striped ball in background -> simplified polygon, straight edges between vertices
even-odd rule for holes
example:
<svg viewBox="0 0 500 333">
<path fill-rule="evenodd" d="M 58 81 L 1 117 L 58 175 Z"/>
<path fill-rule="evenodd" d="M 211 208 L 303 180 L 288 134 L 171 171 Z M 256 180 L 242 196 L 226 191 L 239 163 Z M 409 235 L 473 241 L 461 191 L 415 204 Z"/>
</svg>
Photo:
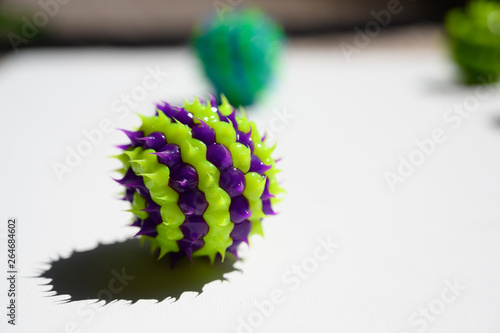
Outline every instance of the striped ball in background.
<svg viewBox="0 0 500 333">
<path fill-rule="evenodd" d="M 224 94 L 232 105 L 250 105 L 266 87 L 275 75 L 283 49 L 284 39 L 284 34 L 281 27 L 260 11 L 252 9 L 244 9 L 218 13 L 212 19 L 205 22 L 195 29 L 193 36 L 193 45 L 202 63 L 206 75 L 214 86 L 218 94 Z"/>
</svg>

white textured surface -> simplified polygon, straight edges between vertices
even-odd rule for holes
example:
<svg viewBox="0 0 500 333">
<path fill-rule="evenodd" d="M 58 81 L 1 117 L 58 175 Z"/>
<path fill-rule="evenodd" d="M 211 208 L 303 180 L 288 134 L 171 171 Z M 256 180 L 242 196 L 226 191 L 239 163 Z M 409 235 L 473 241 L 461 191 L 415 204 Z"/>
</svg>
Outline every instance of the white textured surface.
<svg viewBox="0 0 500 333">
<path fill-rule="evenodd" d="M 75 147 L 84 137 L 80 131 L 96 128 L 102 118 L 109 118 L 117 128 L 128 128 L 140 122 L 134 114 L 121 120 L 111 110 L 112 102 L 141 82 L 146 73 L 145 68 L 158 66 L 169 74 L 136 110 L 151 115 L 153 102 L 161 98 L 176 103 L 195 95 L 206 96 L 207 84 L 201 80 L 194 58 L 184 49 L 22 51 L 19 55 L 6 57 L 0 61 L 0 135 L 2 184 L 0 217 L 3 222 L 10 216 L 19 217 L 20 282 L 19 325 L 12 330 L 2 313 L 1 332 L 65 332 L 72 322 L 80 332 L 138 331 L 146 327 L 152 331 L 235 332 L 239 323 L 255 315 L 255 302 L 267 301 L 274 290 L 282 290 L 285 300 L 252 331 L 261 332 L 423 332 L 500 332 L 500 206 L 500 130 L 494 123 L 499 114 L 500 90 L 496 90 L 455 130 L 443 118 L 444 111 L 474 94 L 474 90 L 452 84 L 453 67 L 439 50 L 366 49 L 348 66 L 338 48 L 289 48 L 286 67 L 279 89 L 256 109 L 247 111 L 261 128 L 270 128 L 274 110 L 284 110 L 297 116 L 275 136 L 280 139 L 277 153 L 284 156 L 282 167 L 288 197 L 278 208 L 281 214 L 264 222 L 265 239 L 256 238 L 238 266 L 242 271 L 227 274 L 228 281 L 209 283 L 198 297 L 186 292 L 176 303 L 144 300 L 132 305 L 122 300 L 82 314 L 89 301 L 61 304 L 44 292 L 43 279 L 33 278 L 53 258 L 78 250 L 90 250 L 99 242 L 112 243 L 134 234 L 126 225 L 130 217 L 125 204 L 113 198 L 120 188 L 110 179 L 110 171 L 118 165 L 106 157 L 117 152 L 112 146 L 126 141 L 122 133 L 107 134 L 104 139 L 81 164 L 59 182 L 50 166 L 53 161 L 65 162 L 66 146 Z M 384 172 L 397 170 L 399 154 L 407 157 L 416 147 L 413 140 L 428 138 L 436 127 L 444 130 L 448 139 L 392 193 L 384 178 Z M 330 237 L 341 245 L 293 291 L 289 270 L 314 254 L 319 238 Z M 456 280 L 467 288 L 426 325 L 409 322 L 414 312 L 437 303 L 447 283 Z M 5 303 L 6 282 L 2 279 L 0 300 Z"/>
</svg>

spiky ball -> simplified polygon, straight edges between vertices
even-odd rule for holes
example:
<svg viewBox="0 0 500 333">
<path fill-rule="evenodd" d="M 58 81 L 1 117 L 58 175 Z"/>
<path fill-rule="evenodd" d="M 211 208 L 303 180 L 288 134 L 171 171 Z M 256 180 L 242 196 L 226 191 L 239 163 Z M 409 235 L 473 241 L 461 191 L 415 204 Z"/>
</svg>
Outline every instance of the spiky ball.
<svg viewBox="0 0 500 333">
<path fill-rule="evenodd" d="M 120 147 L 124 152 L 117 157 L 123 162 L 123 178 L 117 181 L 126 188 L 125 199 L 131 203 L 135 220 L 132 225 L 141 228 L 137 234 L 148 240 L 161 257 L 173 251 L 178 256 L 208 256 L 212 262 L 218 253 L 223 259 L 227 251 L 237 256 L 237 247 L 243 242 L 247 242 L 249 235 L 262 233 L 261 220 L 267 215 L 274 215 L 273 207 L 282 191 L 275 176 L 279 170 L 275 166 L 276 162 L 271 156 L 274 147 L 268 147 L 262 140 L 254 122 L 248 121 L 243 108 L 239 117 L 224 97 L 219 107 L 213 97 L 202 103 L 196 98 L 193 103 L 185 102 L 184 107 L 172 106 L 165 102 L 157 106 L 156 115 L 151 117 L 141 116 L 143 125 L 136 131 L 124 131 L 132 143 Z"/>
<path fill-rule="evenodd" d="M 465 9 L 456 8 L 447 13 L 445 22 L 450 38 L 452 53 L 457 63 L 462 68 L 467 83 L 484 83 L 488 81 L 493 82 L 497 81 L 500 71 L 500 3 L 496 1 L 473 0 L 468 3 Z"/>
<path fill-rule="evenodd" d="M 284 36 L 281 27 L 261 12 L 257 10 L 244 10 L 220 13 L 196 29 L 193 34 L 193 44 L 202 63 L 206 74 L 219 94 L 224 94 L 232 105 L 249 105 L 271 80 L 275 72 L 283 46 Z"/>
</svg>

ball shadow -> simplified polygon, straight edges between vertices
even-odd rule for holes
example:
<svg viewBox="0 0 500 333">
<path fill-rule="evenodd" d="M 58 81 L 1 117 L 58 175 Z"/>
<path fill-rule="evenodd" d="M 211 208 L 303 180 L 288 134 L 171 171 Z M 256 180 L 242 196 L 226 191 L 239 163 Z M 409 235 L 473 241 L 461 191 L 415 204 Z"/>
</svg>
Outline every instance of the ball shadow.
<svg viewBox="0 0 500 333">
<path fill-rule="evenodd" d="M 170 264 L 172 258 L 167 255 L 159 260 L 154 256 L 150 254 L 148 244 L 141 245 L 138 239 L 131 239 L 123 242 L 104 245 L 100 244 L 95 249 L 81 252 L 74 252 L 67 258 L 62 258 L 50 263 L 50 268 L 43 272 L 38 276 L 52 280 L 46 284 L 52 286 L 53 296 L 68 295 L 66 302 L 85 300 L 103 300 L 107 303 L 117 300 L 128 300 L 135 304 L 138 300 L 151 299 L 160 302 L 168 298 L 176 300 L 185 292 L 190 291 L 201 293 L 205 285 L 216 280 L 225 281 L 224 274 L 237 270 L 234 266 L 236 259 L 232 256 L 227 255 L 224 261 L 216 260 L 212 266 L 208 258 L 202 257 L 194 257 L 192 265 L 188 258 L 179 259 L 174 265 Z"/>
</svg>

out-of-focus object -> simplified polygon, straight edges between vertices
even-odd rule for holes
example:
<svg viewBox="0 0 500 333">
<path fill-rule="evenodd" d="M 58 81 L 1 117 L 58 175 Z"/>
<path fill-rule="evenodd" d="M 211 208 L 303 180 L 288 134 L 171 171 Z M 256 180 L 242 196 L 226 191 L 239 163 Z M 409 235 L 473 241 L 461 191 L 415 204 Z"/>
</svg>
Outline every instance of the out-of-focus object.
<svg viewBox="0 0 500 333">
<path fill-rule="evenodd" d="M 20 36 L 27 39 L 30 43 L 24 43 L 19 47 L 89 45 L 164 45 L 185 44 L 189 39 L 193 27 L 205 15 L 213 11 L 222 12 L 230 12 L 241 9 L 245 6 L 259 8 L 281 24 L 288 36 L 306 36 L 339 32 L 353 31 L 355 26 L 363 28 L 366 24 L 378 18 L 391 7 L 404 8 L 399 13 L 383 19 L 389 26 L 416 23 L 441 22 L 444 14 L 448 9 L 463 5 L 466 0 L 449 0 L 445 1 L 425 0 L 412 1 L 394 0 L 217 0 L 63 0 L 0 0 L 0 12 L 10 16 L 16 15 L 18 23 L 26 30 Z M 43 28 L 47 38 L 35 40 L 30 32 L 32 24 L 38 29 Z M 0 34 L 0 49 L 12 49 L 11 42 Z"/>
<path fill-rule="evenodd" d="M 206 74 L 216 89 L 217 95 L 224 94 L 232 105 L 248 105 L 253 103 L 258 94 L 262 92 L 274 76 L 283 47 L 284 35 L 281 27 L 260 11 L 253 9 L 237 11 L 216 14 L 196 28 L 193 35 L 193 44 L 202 63 Z"/>
<path fill-rule="evenodd" d="M 500 2 L 496 1 L 474 0 L 467 4 L 466 9 L 456 8 L 452 10 L 447 14 L 445 22 L 450 38 L 451 48 L 453 56 L 457 63 L 462 69 L 464 74 L 466 83 L 472 84 L 498 81 L 500 70 Z"/>
<path fill-rule="evenodd" d="M 43 27 L 39 28 L 27 21 L 25 16 L 22 15 L 23 11 L 15 12 L 3 12 L 0 6 L 0 49 L 2 45 L 8 45 L 9 49 L 17 50 L 21 47 L 27 45 L 31 40 L 38 44 L 46 42 L 50 36 L 48 35 Z"/>
<path fill-rule="evenodd" d="M 22 27 L 22 22 L 16 17 L 12 17 L 14 16 L 0 11 L 0 35 L 3 36 L 7 36 L 7 34 L 11 32 L 15 32 L 19 33 L 20 32 Z"/>
</svg>

